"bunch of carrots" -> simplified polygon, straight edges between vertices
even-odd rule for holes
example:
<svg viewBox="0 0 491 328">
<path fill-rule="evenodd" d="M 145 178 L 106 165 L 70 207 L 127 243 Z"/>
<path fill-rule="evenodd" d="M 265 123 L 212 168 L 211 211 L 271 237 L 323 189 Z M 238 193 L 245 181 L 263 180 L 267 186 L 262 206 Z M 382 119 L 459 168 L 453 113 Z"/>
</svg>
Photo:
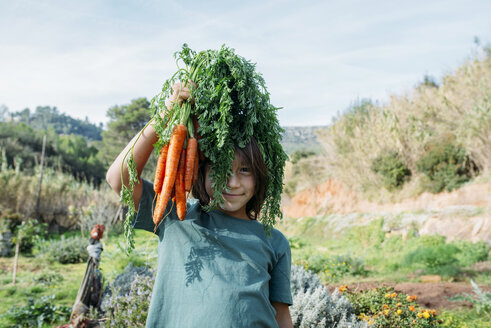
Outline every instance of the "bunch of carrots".
<svg viewBox="0 0 491 328">
<path fill-rule="evenodd" d="M 153 221 L 156 229 L 164 215 L 167 204 L 172 199 L 173 205 L 175 204 L 178 216 L 180 220 L 184 220 L 186 213 L 187 196 L 191 190 L 193 185 L 197 178 L 199 164 L 198 147 L 198 142 L 194 132 L 197 131 L 197 121 L 195 117 L 192 120 L 189 115 L 191 104 L 185 104 L 182 109 L 183 114 L 180 122 L 173 127 L 172 133 L 169 142 L 163 146 L 160 152 L 155 173 L 154 184 L 154 189 L 156 196 L 156 203 L 153 215 Z"/>
</svg>

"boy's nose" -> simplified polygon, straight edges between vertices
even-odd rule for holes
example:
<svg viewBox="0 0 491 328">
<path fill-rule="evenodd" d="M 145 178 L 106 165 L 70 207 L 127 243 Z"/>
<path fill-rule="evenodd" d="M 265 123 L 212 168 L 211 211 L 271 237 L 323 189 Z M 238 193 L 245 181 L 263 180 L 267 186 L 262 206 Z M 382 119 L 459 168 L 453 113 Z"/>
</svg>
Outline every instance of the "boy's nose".
<svg viewBox="0 0 491 328">
<path fill-rule="evenodd" d="M 227 186 L 231 188 L 238 187 L 239 185 L 239 181 L 237 177 L 232 173 L 228 180 Z"/>
</svg>

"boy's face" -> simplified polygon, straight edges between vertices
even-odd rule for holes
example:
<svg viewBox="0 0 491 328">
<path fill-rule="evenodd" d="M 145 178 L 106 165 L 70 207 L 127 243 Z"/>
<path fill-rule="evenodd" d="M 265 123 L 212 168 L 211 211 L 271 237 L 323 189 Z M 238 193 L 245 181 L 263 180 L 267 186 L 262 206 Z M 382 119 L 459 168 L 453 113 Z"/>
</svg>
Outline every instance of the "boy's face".
<svg viewBox="0 0 491 328">
<path fill-rule="evenodd" d="M 249 219 L 246 212 L 246 205 L 251 198 L 253 197 L 255 188 L 255 178 L 251 172 L 250 166 L 241 159 L 236 152 L 235 154 L 235 158 L 232 164 L 232 175 L 228 181 L 227 186 L 229 190 L 222 193 L 224 202 L 219 209 L 224 213 L 231 216 L 243 219 Z M 208 167 L 206 171 L 205 187 L 207 193 L 211 199 L 213 195 L 213 189 L 211 188 L 210 171 L 210 167 Z"/>
</svg>

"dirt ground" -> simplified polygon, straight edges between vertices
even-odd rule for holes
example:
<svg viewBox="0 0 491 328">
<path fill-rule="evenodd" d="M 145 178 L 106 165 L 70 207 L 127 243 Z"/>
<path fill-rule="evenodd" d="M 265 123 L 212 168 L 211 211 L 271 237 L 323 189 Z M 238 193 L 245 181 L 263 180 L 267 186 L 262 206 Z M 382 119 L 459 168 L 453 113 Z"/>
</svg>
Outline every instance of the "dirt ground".
<svg viewBox="0 0 491 328">
<path fill-rule="evenodd" d="M 348 287 L 352 290 L 362 291 L 383 286 L 389 286 L 394 287 L 395 291 L 404 293 L 410 295 L 414 295 L 418 296 L 417 301 L 420 306 L 431 309 L 439 309 L 472 308 L 472 303 L 459 301 L 451 301 L 450 298 L 460 294 L 464 294 L 466 293 L 474 296 L 473 288 L 469 283 L 457 282 L 411 283 L 394 283 L 366 282 L 368 283 L 349 284 Z M 478 286 L 484 291 L 491 292 L 491 286 Z M 329 289 L 332 291 L 340 286 L 329 286 Z"/>
</svg>

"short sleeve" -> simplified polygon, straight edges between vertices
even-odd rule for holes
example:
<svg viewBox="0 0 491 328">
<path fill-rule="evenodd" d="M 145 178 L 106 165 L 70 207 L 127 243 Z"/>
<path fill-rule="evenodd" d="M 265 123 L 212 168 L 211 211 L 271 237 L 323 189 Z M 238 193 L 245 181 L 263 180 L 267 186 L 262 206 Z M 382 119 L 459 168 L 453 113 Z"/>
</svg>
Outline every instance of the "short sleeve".
<svg viewBox="0 0 491 328">
<path fill-rule="evenodd" d="M 155 225 L 153 221 L 153 212 L 155 204 L 154 197 L 155 199 L 155 193 L 153 189 L 153 184 L 146 180 L 142 179 L 143 186 L 138 211 L 135 216 L 133 223 L 133 227 L 136 229 L 142 229 L 154 233 Z M 162 225 L 167 222 L 171 218 L 176 217 L 175 209 L 169 207 L 171 203 L 170 201 L 166 209 L 166 213 L 171 212 L 167 220 L 164 220 L 159 226 L 155 232 L 158 236 L 163 227 Z"/>
<path fill-rule="evenodd" d="M 291 252 L 289 242 L 279 231 L 280 236 L 277 248 L 278 250 L 278 259 L 271 272 L 271 278 L 269 286 L 270 297 L 270 301 L 285 303 L 292 306 L 292 299 L 290 282 L 291 262 Z"/>
<path fill-rule="evenodd" d="M 154 233 L 154 226 L 152 214 L 153 210 L 153 199 L 155 195 L 153 188 L 153 184 L 146 180 L 142 179 L 143 186 L 139 206 L 132 226 L 136 229 L 142 229 Z"/>
</svg>

